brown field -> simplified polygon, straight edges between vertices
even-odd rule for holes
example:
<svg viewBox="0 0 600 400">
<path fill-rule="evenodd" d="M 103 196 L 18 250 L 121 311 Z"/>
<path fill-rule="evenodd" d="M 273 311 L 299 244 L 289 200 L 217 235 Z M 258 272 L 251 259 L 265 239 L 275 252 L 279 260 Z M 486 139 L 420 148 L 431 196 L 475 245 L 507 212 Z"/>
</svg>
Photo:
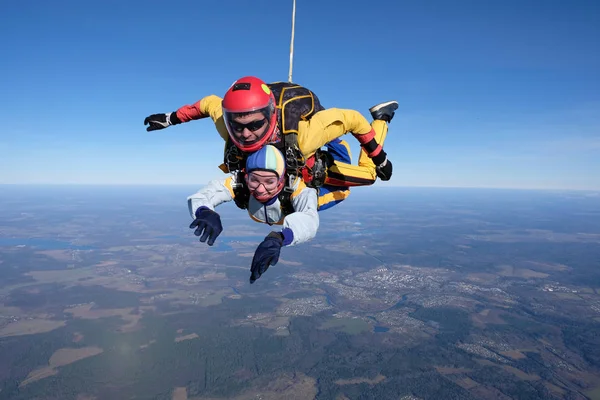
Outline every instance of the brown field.
<svg viewBox="0 0 600 400">
<path fill-rule="evenodd" d="M 76 361 L 96 355 L 102 353 L 104 349 L 94 346 L 79 348 L 63 348 L 56 351 L 50 358 L 49 362 L 49 366 L 54 368 L 70 364 Z"/>
<path fill-rule="evenodd" d="M 527 263 L 532 264 L 534 269 L 536 269 L 546 271 L 566 271 L 570 269 L 571 268 L 563 264 L 553 263 L 546 263 L 535 261 L 527 261 Z"/>
<path fill-rule="evenodd" d="M 580 296 L 579 295 L 575 293 L 563 292 L 550 292 L 552 295 L 561 299 L 568 300 L 582 300 Z"/>
<path fill-rule="evenodd" d="M 53 353 L 48 362 L 48 366 L 39 368 L 29 373 L 25 380 L 20 383 L 20 387 L 35 381 L 51 376 L 55 375 L 59 372 L 56 368 L 93 356 L 98 355 L 104 351 L 98 347 L 85 347 L 83 348 L 66 348 L 60 349 Z"/>
<path fill-rule="evenodd" d="M 521 370 L 507 365 L 502 365 L 498 364 L 486 359 L 475 359 L 475 361 L 482 365 L 498 367 L 503 369 L 508 372 L 511 373 L 521 379 L 527 381 L 535 381 L 542 379 L 538 375 L 534 374 L 528 374 Z"/>
<path fill-rule="evenodd" d="M 510 350 L 512 351 L 508 351 L 500 352 L 501 355 L 517 360 L 527 358 L 527 356 L 519 351 L 517 350 Z"/>
<path fill-rule="evenodd" d="M 222 303 L 222 299 L 231 293 L 231 289 L 226 289 L 214 292 L 204 293 L 196 305 L 204 307 L 221 304 Z M 182 303 L 188 303 L 187 300 Z"/>
<path fill-rule="evenodd" d="M 586 394 L 591 400 L 600 400 L 600 387 L 597 387 L 597 388 L 590 390 L 587 391 Z"/>
<path fill-rule="evenodd" d="M 64 312 L 71 314 L 74 318 L 89 319 L 95 319 L 118 316 L 127 323 L 120 327 L 121 332 L 129 332 L 135 330 L 137 327 L 138 322 L 142 317 L 144 311 L 156 309 L 151 306 L 145 306 L 139 307 L 140 313 L 138 314 L 131 314 L 136 309 L 132 307 L 120 309 L 92 309 L 93 305 L 88 304 L 80 306 L 65 309 Z"/>
<path fill-rule="evenodd" d="M 507 365 L 504 365 L 502 368 L 508 372 L 509 372 L 513 374 L 523 380 L 528 381 L 533 381 L 541 379 L 537 374 L 528 374 L 521 370 Z"/>
<path fill-rule="evenodd" d="M 149 263 L 158 262 L 163 262 L 167 259 L 166 258 L 164 255 L 158 254 L 150 254 L 147 259 Z"/>
<path fill-rule="evenodd" d="M 76 331 L 73 335 L 72 341 L 76 343 L 82 341 L 84 337 L 81 333 L 77 332 Z"/>
<path fill-rule="evenodd" d="M 175 387 L 172 394 L 172 400 L 186 400 L 188 399 L 186 387 Z"/>
<path fill-rule="evenodd" d="M 491 386 L 477 385 L 468 391 L 475 396 L 474 397 L 478 399 L 503 400 L 513 400 L 513 398 L 505 395 L 497 389 Z"/>
<path fill-rule="evenodd" d="M 387 378 L 381 374 L 372 379 L 367 378 L 363 378 L 343 379 L 337 380 L 334 382 L 338 385 L 345 385 L 360 384 L 365 383 L 371 385 L 375 385 L 382 382 Z"/>
<path fill-rule="evenodd" d="M 289 316 L 279 316 L 275 314 L 266 313 L 260 317 L 254 316 L 251 320 L 243 319 L 234 321 L 233 325 L 244 326 L 260 326 L 264 327 L 268 329 L 276 329 L 282 326 L 288 327 L 290 318 Z M 290 332 L 286 330 L 286 335 Z M 284 335 L 284 333 L 280 333 L 280 335 Z"/>
<path fill-rule="evenodd" d="M 565 393 L 565 391 L 564 389 L 549 382 L 545 381 L 544 384 L 550 392 L 562 397 Z"/>
<path fill-rule="evenodd" d="M 457 384 L 464 388 L 468 390 L 473 388 L 479 385 L 480 384 L 470 378 L 466 377 L 456 381 Z"/>
<path fill-rule="evenodd" d="M 326 247 L 334 252 L 339 252 L 344 253 L 348 256 L 355 255 L 365 255 L 364 250 L 357 246 L 348 246 L 347 244 L 343 244 L 337 245 L 333 244 Z M 318 244 L 314 244 L 310 247 L 318 247 L 320 248 L 325 246 Z M 382 245 L 384 244 L 380 243 Z"/>
<path fill-rule="evenodd" d="M 195 333 L 192 333 L 187 335 L 177 337 L 175 338 L 175 342 L 180 342 L 185 340 L 189 340 L 197 338 L 200 336 Z"/>
<path fill-rule="evenodd" d="M 254 377 L 254 372 L 247 368 L 242 368 L 240 369 L 235 371 L 233 375 L 236 379 L 245 380 L 249 380 Z"/>
<path fill-rule="evenodd" d="M 118 265 L 118 262 L 113 260 L 109 260 L 105 261 L 102 261 L 94 265 L 96 267 L 105 267 Z"/>
<path fill-rule="evenodd" d="M 302 266 L 303 264 L 302 262 L 292 261 L 288 260 L 280 259 L 278 263 L 278 264 L 280 263 L 284 265 L 298 266 Z"/>
<path fill-rule="evenodd" d="M 25 274 L 32 277 L 39 283 L 61 283 L 66 285 L 81 286 L 91 286 L 98 285 L 109 288 L 125 291 L 144 293 L 152 293 L 152 290 L 145 289 L 140 285 L 133 284 L 118 275 L 110 276 L 98 276 L 95 267 L 87 267 L 68 270 L 32 271 Z"/>
<path fill-rule="evenodd" d="M 507 324 L 501 317 L 504 312 L 499 310 L 493 309 L 485 309 L 480 312 L 476 314 L 472 314 L 471 317 L 472 321 L 479 327 L 483 328 L 487 324 Z"/>
<path fill-rule="evenodd" d="M 248 400 L 252 399 L 271 400 L 300 400 L 313 399 L 317 396 L 316 380 L 301 373 L 290 374 L 282 375 L 272 381 L 264 387 L 246 390 L 244 393 L 234 397 L 229 397 L 230 400 Z M 222 400 L 222 398 L 206 397 L 194 397 L 189 400 Z"/>
<path fill-rule="evenodd" d="M 209 289 L 211 283 L 207 283 L 206 289 L 199 289 L 198 292 L 192 291 L 188 289 L 176 289 L 170 290 L 166 293 L 161 294 L 161 300 L 168 301 L 174 304 L 193 305 L 203 307 L 220 304 L 224 298 L 231 294 L 231 289 L 220 289 L 215 291 Z M 147 304 L 151 303 L 151 298 L 143 298 L 140 302 Z M 194 295 L 194 297 L 190 297 L 190 295 Z"/>
<path fill-rule="evenodd" d="M 38 294 L 42 292 L 40 288 L 27 288 L 27 287 L 23 289 L 23 292 L 29 294 Z"/>
<path fill-rule="evenodd" d="M 517 268 L 513 266 L 507 265 L 503 265 L 498 267 L 500 270 L 499 275 L 507 277 L 530 278 L 545 278 L 549 276 L 549 274 L 534 271 L 534 270 L 523 268 Z"/>
<path fill-rule="evenodd" d="M 215 272 L 213 273 L 208 273 L 203 275 L 202 278 L 204 280 L 209 281 L 222 280 L 227 279 L 227 275 L 225 273 L 221 272 Z"/>
<path fill-rule="evenodd" d="M 434 367 L 438 372 L 439 373 L 444 375 L 453 374 L 459 374 L 468 372 L 473 371 L 470 369 L 460 368 L 444 367 L 436 366 Z"/>
<path fill-rule="evenodd" d="M 545 346 L 549 347 L 553 347 L 552 343 L 551 343 L 547 340 L 542 338 L 538 338 L 538 341 L 541 343 Z"/>
<path fill-rule="evenodd" d="M 36 318 L 28 320 L 23 319 L 16 322 L 12 322 L 0 329 L 0 338 L 5 337 L 43 333 L 48 332 L 66 325 L 65 321 L 50 320 L 46 319 Z"/>
<path fill-rule="evenodd" d="M 72 254 L 70 250 L 46 250 L 42 251 L 37 251 L 36 254 L 39 254 L 47 256 L 54 259 L 58 261 L 64 261 L 64 262 L 72 260 Z"/>
<path fill-rule="evenodd" d="M 599 375 L 592 372 L 584 371 L 569 371 L 564 369 L 560 369 L 555 372 L 556 376 L 561 378 L 560 381 L 563 382 L 570 382 L 568 383 L 576 382 L 578 386 L 583 387 L 587 387 L 586 393 L 591 399 L 595 399 L 600 400 L 600 379 Z M 596 398 L 595 396 L 589 394 L 595 394 Z"/>
<path fill-rule="evenodd" d="M 51 368 L 52 367 L 43 367 L 30 372 L 26 378 L 26 379 L 20 382 L 19 387 L 22 387 L 30 383 L 52 376 L 58 374 L 59 371 Z"/>
<path fill-rule="evenodd" d="M 23 314 L 23 311 L 19 308 L 10 306 L 6 306 L 2 303 L 0 303 L 0 315 L 9 316 L 13 315 L 14 316 L 18 316 Z"/>
<path fill-rule="evenodd" d="M 495 274 L 485 273 L 471 273 L 467 275 L 466 279 L 472 281 L 472 282 L 485 283 L 490 283 L 494 281 L 498 278 Z"/>
<path fill-rule="evenodd" d="M 59 270 L 37 271 L 32 271 L 25 273 L 26 276 L 30 276 L 39 283 L 60 283 L 77 282 L 79 278 L 94 277 L 95 275 L 93 267 L 85 267 L 71 270 Z"/>
<path fill-rule="evenodd" d="M 480 359 L 476 358 L 473 360 L 482 365 L 488 366 L 492 366 L 501 367 L 500 365 L 493 362 L 489 360 L 485 359 Z"/>
</svg>

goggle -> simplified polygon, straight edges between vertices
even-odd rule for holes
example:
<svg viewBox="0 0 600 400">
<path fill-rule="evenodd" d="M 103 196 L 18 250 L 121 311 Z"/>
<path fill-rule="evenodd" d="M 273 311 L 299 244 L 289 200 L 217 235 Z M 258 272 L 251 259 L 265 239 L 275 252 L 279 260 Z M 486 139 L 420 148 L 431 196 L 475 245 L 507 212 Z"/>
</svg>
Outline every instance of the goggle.
<svg viewBox="0 0 600 400">
<path fill-rule="evenodd" d="M 266 178 L 255 176 L 251 171 L 248 175 L 247 183 L 249 190 L 255 190 L 261 185 L 263 185 L 266 191 L 271 192 L 277 189 L 279 183 L 279 179 L 275 178 L 267 178 L 268 182 L 261 181 L 260 178 L 264 179 Z"/>
<path fill-rule="evenodd" d="M 267 121 L 266 118 L 265 118 L 258 120 L 254 121 L 244 124 L 236 121 L 230 120 L 229 123 L 233 131 L 238 132 L 243 132 L 245 128 L 252 132 L 256 132 L 257 131 L 263 127 Z"/>
</svg>

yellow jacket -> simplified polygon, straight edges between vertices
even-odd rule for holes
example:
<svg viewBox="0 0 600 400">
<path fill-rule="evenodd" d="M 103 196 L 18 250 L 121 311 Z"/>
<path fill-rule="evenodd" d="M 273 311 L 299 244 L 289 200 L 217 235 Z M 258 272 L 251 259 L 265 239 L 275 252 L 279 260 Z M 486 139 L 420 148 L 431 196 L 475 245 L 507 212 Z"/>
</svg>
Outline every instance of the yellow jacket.
<svg viewBox="0 0 600 400">
<path fill-rule="evenodd" d="M 300 120 L 298 124 L 298 133 L 297 138 L 299 147 L 304 156 L 307 158 L 313 155 L 316 151 L 329 142 L 350 132 L 357 136 L 367 134 L 372 131 L 372 126 L 360 112 L 349 109 L 330 108 L 315 113 L 309 121 Z M 228 133 L 223 120 L 222 103 L 222 98 L 215 95 L 208 95 L 197 102 L 193 105 L 202 116 L 210 116 L 215 123 L 217 129 L 221 137 L 227 142 L 228 137 Z"/>
</svg>

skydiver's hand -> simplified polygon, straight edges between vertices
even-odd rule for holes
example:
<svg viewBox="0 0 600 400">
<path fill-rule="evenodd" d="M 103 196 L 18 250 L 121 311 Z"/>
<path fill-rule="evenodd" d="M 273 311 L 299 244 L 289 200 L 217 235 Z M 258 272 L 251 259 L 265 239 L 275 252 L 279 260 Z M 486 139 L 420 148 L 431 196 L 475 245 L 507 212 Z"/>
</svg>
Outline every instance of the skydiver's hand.
<svg viewBox="0 0 600 400">
<path fill-rule="evenodd" d="M 219 214 L 212 210 L 204 206 L 197 209 L 195 213 L 196 219 L 190 224 L 189 228 L 192 229 L 196 228 L 194 232 L 195 236 L 200 236 L 199 241 L 204 242 L 208 239 L 207 245 L 212 246 L 217 238 L 223 230 Z"/>
<path fill-rule="evenodd" d="M 271 232 L 257 248 L 252 261 L 250 283 L 254 283 L 260 276 L 266 272 L 270 265 L 276 265 L 278 261 L 284 238 L 282 234 L 278 232 Z"/>
<path fill-rule="evenodd" d="M 144 125 L 150 125 L 146 129 L 148 132 L 151 131 L 163 129 L 169 126 L 174 125 L 181 123 L 175 112 L 170 112 L 172 113 L 153 114 L 145 118 Z"/>
<path fill-rule="evenodd" d="M 389 181 L 392 175 L 393 167 L 391 161 L 386 157 L 385 161 L 381 164 L 376 166 L 376 173 L 379 178 L 383 181 Z"/>
</svg>

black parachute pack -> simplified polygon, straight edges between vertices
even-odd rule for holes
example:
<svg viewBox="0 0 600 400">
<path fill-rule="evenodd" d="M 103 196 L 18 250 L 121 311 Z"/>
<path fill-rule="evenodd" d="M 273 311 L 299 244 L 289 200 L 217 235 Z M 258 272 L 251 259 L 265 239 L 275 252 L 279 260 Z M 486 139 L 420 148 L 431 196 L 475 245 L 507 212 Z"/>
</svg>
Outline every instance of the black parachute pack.
<svg viewBox="0 0 600 400">
<path fill-rule="evenodd" d="M 247 154 L 243 152 L 228 140 L 226 148 L 225 164 L 232 175 L 232 189 L 234 193 L 234 203 L 241 209 L 247 209 L 250 197 L 250 192 L 245 179 L 245 165 Z M 296 178 L 293 174 L 288 173 L 288 163 L 286 158 L 285 186 L 279 194 L 278 197 L 283 214 L 288 215 L 294 212 L 291 196 L 294 193 L 293 184 Z"/>
</svg>

